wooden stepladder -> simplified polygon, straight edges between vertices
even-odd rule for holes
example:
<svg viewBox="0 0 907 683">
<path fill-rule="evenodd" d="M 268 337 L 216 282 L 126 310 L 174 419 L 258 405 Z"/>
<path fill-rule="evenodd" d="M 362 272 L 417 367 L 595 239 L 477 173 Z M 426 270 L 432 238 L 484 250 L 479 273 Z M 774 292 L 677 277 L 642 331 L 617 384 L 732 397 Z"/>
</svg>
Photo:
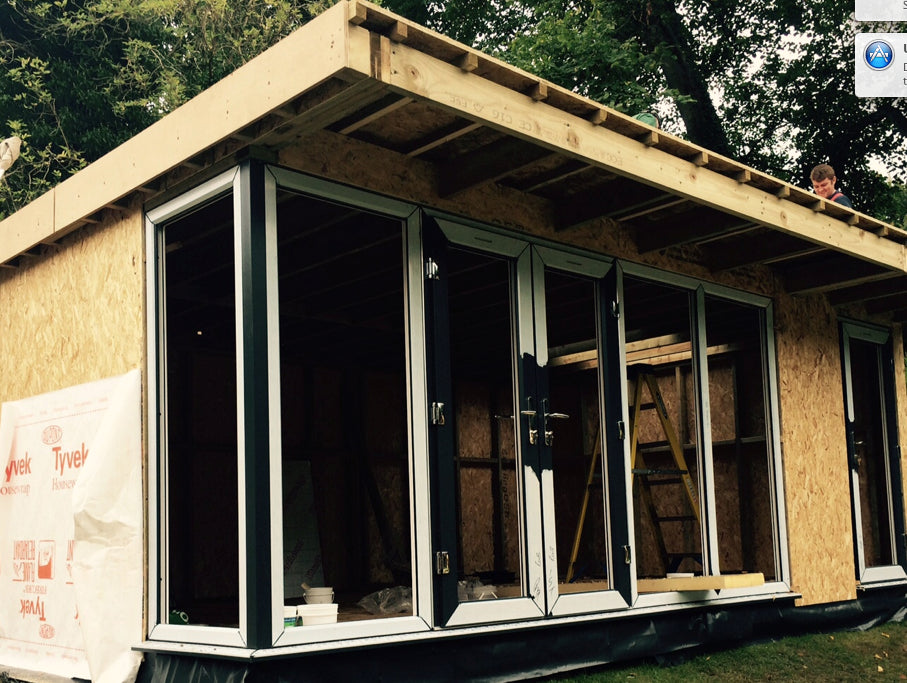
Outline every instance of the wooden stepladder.
<svg viewBox="0 0 907 683">
<path fill-rule="evenodd" d="M 686 463 L 682 446 L 668 414 L 664 401 L 651 367 L 644 365 L 636 365 L 631 368 L 636 379 L 631 421 L 631 483 L 634 476 L 639 476 L 641 497 L 652 523 L 656 542 L 660 550 L 665 572 L 675 571 L 684 557 L 691 557 L 690 553 L 671 553 L 667 551 L 662 524 L 692 521 L 701 524 L 698 490 Z M 638 429 L 640 414 L 643 409 L 655 409 L 671 452 L 675 467 L 668 469 L 647 468 L 639 448 Z M 652 492 L 652 486 L 666 486 L 681 484 L 692 515 L 659 515 Z M 651 403 L 642 403 L 642 385 L 648 387 Z"/>
<path fill-rule="evenodd" d="M 687 466 L 680 441 L 670 419 L 655 377 L 650 366 L 636 365 L 629 368 L 636 381 L 633 402 L 631 406 L 631 485 L 638 474 L 642 500 L 652 522 L 656 542 L 660 550 L 666 573 L 673 570 L 688 554 L 668 552 L 662 527 L 666 523 L 689 521 L 701 522 L 698 491 Z M 638 428 L 641 412 L 648 409 L 655 409 L 664 433 L 676 467 L 668 469 L 647 467 L 639 448 Z M 591 494 L 600 486 L 601 474 L 599 463 L 601 456 L 601 437 L 600 428 L 590 461 L 584 493 L 565 580 L 569 583 L 573 580 Z M 677 485 L 681 484 L 693 515 L 665 516 L 658 513 L 652 491 L 653 486 Z M 643 403 L 643 386 L 647 387 L 651 399 L 649 403 Z"/>
</svg>

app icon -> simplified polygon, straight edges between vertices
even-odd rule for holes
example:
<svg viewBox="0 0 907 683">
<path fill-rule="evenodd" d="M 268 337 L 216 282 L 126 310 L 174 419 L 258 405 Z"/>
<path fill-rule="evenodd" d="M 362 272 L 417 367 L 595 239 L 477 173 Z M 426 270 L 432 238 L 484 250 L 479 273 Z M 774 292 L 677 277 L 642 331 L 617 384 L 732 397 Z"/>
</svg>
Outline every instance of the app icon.
<svg viewBox="0 0 907 683">
<path fill-rule="evenodd" d="M 894 54 L 892 46 L 884 40 L 873 40 L 866 48 L 864 52 L 864 58 L 868 66 L 877 71 L 882 70 L 890 66 L 893 60 Z"/>
</svg>

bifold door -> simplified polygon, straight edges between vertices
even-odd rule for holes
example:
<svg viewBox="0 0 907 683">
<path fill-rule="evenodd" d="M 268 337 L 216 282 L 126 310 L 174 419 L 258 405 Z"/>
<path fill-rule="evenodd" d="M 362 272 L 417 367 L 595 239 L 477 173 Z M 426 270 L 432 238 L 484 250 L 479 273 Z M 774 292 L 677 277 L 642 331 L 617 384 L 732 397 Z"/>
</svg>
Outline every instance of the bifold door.
<svg viewBox="0 0 907 683">
<path fill-rule="evenodd" d="M 521 240 L 441 220 L 428 220 L 424 228 L 425 291 L 429 336 L 429 401 L 433 482 L 433 551 L 437 621 L 446 625 L 533 618 L 549 613 L 609 608 L 629 603 L 630 563 L 624 561 L 627 531 L 611 527 L 609 506 L 619 506 L 619 519 L 627 520 L 625 497 L 608 497 L 607 478 L 619 478 L 625 492 L 626 466 L 620 428 L 623 402 L 619 395 L 607 400 L 602 378 L 619 373 L 616 302 L 605 290 L 616 291 L 615 273 L 610 263 L 532 245 Z M 584 582 L 568 583 L 568 572 L 582 563 Z M 613 577 L 614 555 L 620 555 L 623 580 Z M 600 362 L 603 357 L 615 359 L 610 366 Z M 620 381 L 610 383 L 619 394 Z"/>
</svg>

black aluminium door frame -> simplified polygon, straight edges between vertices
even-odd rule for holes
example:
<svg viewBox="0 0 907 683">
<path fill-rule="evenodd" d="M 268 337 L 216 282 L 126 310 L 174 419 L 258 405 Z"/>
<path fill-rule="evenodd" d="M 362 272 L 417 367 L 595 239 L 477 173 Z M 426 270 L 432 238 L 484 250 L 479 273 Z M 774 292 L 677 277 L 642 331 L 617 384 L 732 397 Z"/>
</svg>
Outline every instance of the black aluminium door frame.
<svg viewBox="0 0 907 683">
<path fill-rule="evenodd" d="M 529 563 L 527 548 L 534 548 L 541 560 L 541 528 L 526 518 L 527 500 L 539 499 L 537 488 L 527 471 L 538 471 L 533 449 L 528 448 L 528 431 L 518 424 L 525 416 L 515 388 L 525 383 L 522 374 L 525 365 L 516 356 L 532 342 L 526 330 L 532 330 L 531 311 L 521 300 L 529 296 L 529 243 L 522 239 L 486 231 L 463 222 L 424 214 L 422 228 L 426 323 L 426 340 L 431 486 L 432 549 L 431 556 L 434 590 L 435 625 L 451 625 L 536 618 L 543 615 L 541 562 Z M 449 255 L 453 248 L 495 260 L 499 259 L 507 264 L 509 325 L 511 329 L 510 369 L 514 383 L 513 412 L 514 431 L 520 440 L 516 461 L 520 550 L 518 558 L 521 596 L 504 601 L 460 600 L 457 575 L 463 559 L 459 557 L 457 508 L 458 502 L 456 414 L 451 343 L 452 326 L 449 307 Z"/>
<path fill-rule="evenodd" d="M 892 578 L 903 578 L 907 568 L 907 545 L 905 541 L 904 496 L 897 417 L 895 380 L 896 366 L 894 361 L 893 344 L 890 330 L 880 326 L 849 320 L 842 320 L 840 326 L 842 377 L 845 406 L 845 421 L 847 441 L 848 470 L 850 479 L 856 578 L 862 582 Z M 883 407 L 883 434 L 885 445 L 890 511 L 892 521 L 893 553 L 896 564 L 893 568 L 899 577 L 889 576 L 891 572 L 866 567 L 863 551 L 860 504 L 860 494 L 856 488 L 859 483 L 857 464 L 851 347 L 851 339 L 870 343 L 877 347 L 879 362 L 879 377 Z"/>
<path fill-rule="evenodd" d="M 449 346 L 450 333 L 447 277 L 441 277 L 441 273 L 447 272 L 447 242 L 434 220 L 424 217 L 422 227 L 425 292 L 424 297 L 426 316 L 427 393 L 429 405 L 429 450 L 431 490 L 431 526 L 434 622 L 442 624 L 447 623 L 458 605 L 457 568 L 459 564 L 456 523 L 456 515 L 451 513 L 456 504 L 456 492 L 454 484 L 455 471 L 454 415 L 447 414 L 453 405 L 453 395 Z"/>
<path fill-rule="evenodd" d="M 523 546 L 521 560 L 525 569 L 522 595 L 537 604 L 538 614 L 531 615 L 524 611 L 507 619 L 551 614 L 558 597 L 557 562 L 555 555 L 551 448 L 545 442 L 549 412 L 556 409 L 548 404 L 547 348 L 539 348 L 544 341 L 544 304 L 538 307 L 538 299 L 544 300 L 544 266 L 537 255 L 539 249 L 558 256 L 550 266 L 557 270 L 571 271 L 589 278 L 595 284 L 597 326 L 600 336 L 600 399 L 604 404 L 602 446 L 609 457 L 604 459 L 604 482 L 608 482 L 607 509 L 612 588 L 627 606 L 635 600 L 629 506 L 629 457 L 626 436 L 626 405 L 619 295 L 620 272 L 613 260 L 572 256 L 567 248 L 534 246 L 529 240 L 507 237 L 501 239 L 522 242 L 532 255 L 532 273 L 527 273 L 525 260 L 510 254 L 512 284 L 512 310 L 515 316 L 525 318 L 514 323 L 516 361 L 515 416 L 519 421 L 517 432 L 521 457 Z M 428 401 L 433 495 L 431 505 L 435 624 L 447 625 L 460 605 L 457 590 L 458 547 L 456 514 L 455 415 L 450 356 L 450 323 L 447 307 L 447 248 L 451 245 L 439 223 L 429 214 L 423 219 L 423 257 L 427 327 Z M 454 223 L 466 230 L 482 231 L 488 228 L 442 218 L 446 230 Z M 484 251 L 481 237 L 469 246 L 458 240 L 454 246 Z M 582 268 L 581 261 L 598 261 L 594 276 Z M 503 256 L 491 249 L 487 253 Z"/>
<path fill-rule="evenodd" d="M 553 450 L 543 439 L 540 456 L 542 477 L 549 484 L 543 487 L 544 500 L 542 509 L 546 551 L 546 577 L 556 579 L 548 584 L 547 611 L 559 615 L 625 608 L 633 604 L 636 596 L 634 577 L 635 563 L 630 525 L 630 460 L 628 434 L 628 416 L 621 302 L 622 269 L 616 260 L 589 254 L 577 254 L 561 246 L 533 245 L 533 281 L 537 362 L 533 367 L 538 395 L 547 407 L 542 414 L 541 431 L 543 435 L 558 428 L 547 417 L 548 410 L 555 411 L 558 406 L 548 404 L 549 364 L 547 331 L 549 303 L 545 296 L 547 271 L 576 276 L 593 284 L 595 299 L 596 358 L 598 398 L 601 423 L 598 435 L 602 456 L 597 463 L 601 473 L 607 553 L 607 574 L 610 585 L 608 591 L 559 594 L 555 533 Z"/>
<path fill-rule="evenodd" d="M 623 271 L 617 262 L 599 283 L 599 328 L 602 335 L 602 355 L 600 362 L 604 392 L 604 419 L 606 427 L 603 431 L 605 460 L 604 475 L 608 484 L 608 518 L 612 551 L 611 574 L 613 587 L 630 606 L 637 598 L 635 557 L 629 521 L 632 495 L 628 433 L 629 417 L 626 392 L 625 353 L 625 332 L 621 323 L 622 309 L 621 299 Z"/>
</svg>

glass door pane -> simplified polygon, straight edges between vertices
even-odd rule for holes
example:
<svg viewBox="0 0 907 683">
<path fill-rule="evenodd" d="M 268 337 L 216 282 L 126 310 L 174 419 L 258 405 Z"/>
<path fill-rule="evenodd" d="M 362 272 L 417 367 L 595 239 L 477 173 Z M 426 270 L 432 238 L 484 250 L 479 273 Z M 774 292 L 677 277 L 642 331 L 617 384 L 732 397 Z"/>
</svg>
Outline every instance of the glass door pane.
<svg viewBox="0 0 907 683">
<path fill-rule="evenodd" d="M 544 288 L 548 353 L 548 378 L 550 410 L 561 417 L 551 424 L 554 434 L 551 440 L 557 546 L 559 593 L 568 593 L 607 590 L 609 586 L 609 541 L 602 453 L 600 380 L 596 306 L 596 281 L 547 268 L 545 272 Z"/>
<path fill-rule="evenodd" d="M 289 607 L 313 602 L 316 587 L 338 605 L 339 623 L 413 615 L 409 432 L 407 402 L 404 226 L 401 220 L 279 189 L 277 207 L 283 499 L 284 601 Z"/>
<path fill-rule="evenodd" d="M 778 578 L 776 529 L 773 499 L 774 478 L 765 373 L 763 318 L 761 309 L 707 295 L 705 300 L 707 353 L 713 476 L 715 483 L 715 510 L 720 570 L 722 574 L 761 572 L 767 582 Z"/>
<path fill-rule="evenodd" d="M 851 461 L 852 473 L 855 483 L 855 502 L 859 507 L 859 527 L 855 530 L 860 538 L 864 567 L 873 567 L 895 564 L 888 457 L 884 426 L 885 415 L 880 378 L 880 346 L 851 337 L 849 345 L 850 378 L 853 401 L 852 444 L 854 450 Z"/>
<path fill-rule="evenodd" d="M 175 623 L 235 627 L 239 625 L 239 517 L 238 498 L 236 338 L 233 195 L 228 195 L 164 226 L 165 349 L 166 375 L 166 531 L 167 612 L 179 615 L 170 619 Z"/>
<path fill-rule="evenodd" d="M 541 522 L 541 477 L 538 444 L 540 407 L 536 382 L 537 366 L 534 349 L 530 248 L 524 241 L 441 220 L 423 226 L 423 247 L 426 278 L 425 292 L 429 339 L 430 462 L 433 476 L 432 509 L 435 617 L 439 624 L 452 625 L 534 618 L 543 615 L 546 592 Z"/>
<path fill-rule="evenodd" d="M 451 246 L 448 255 L 448 279 L 452 392 L 455 431 L 456 527 L 458 558 L 458 601 L 464 602 L 522 595 L 521 498 L 516 442 L 514 398 L 515 353 L 510 260 Z"/>
<path fill-rule="evenodd" d="M 637 578 L 662 578 L 669 574 L 703 574 L 703 550 L 697 407 L 698 392 L 692 359 L 691 306 L 689 292 L 660 283 L 624 276 L 624 304 L 630 426 L 632 480 Z"/>
</svg>

